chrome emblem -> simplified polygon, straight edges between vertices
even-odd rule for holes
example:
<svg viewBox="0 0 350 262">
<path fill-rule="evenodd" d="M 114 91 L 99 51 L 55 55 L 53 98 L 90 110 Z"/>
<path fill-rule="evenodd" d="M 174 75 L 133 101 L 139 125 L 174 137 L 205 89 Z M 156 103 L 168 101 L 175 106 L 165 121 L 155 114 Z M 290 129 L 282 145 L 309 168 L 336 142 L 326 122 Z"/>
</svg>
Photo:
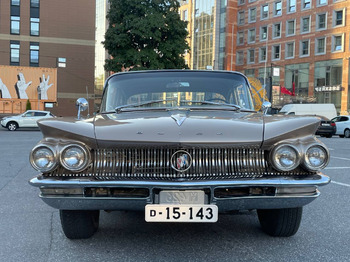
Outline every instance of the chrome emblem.
<svg viewBox="0 0 350 262">
<path fill-rule="evenodd" d="M 171 158 L 171 165 L 173 169 L 179 172 L 184 172 L 190 168 L 192 164 L 192 159 L 191 155 L 187 152 L 183 150 L 179 150 L 174 153 Z"/>
</svg>

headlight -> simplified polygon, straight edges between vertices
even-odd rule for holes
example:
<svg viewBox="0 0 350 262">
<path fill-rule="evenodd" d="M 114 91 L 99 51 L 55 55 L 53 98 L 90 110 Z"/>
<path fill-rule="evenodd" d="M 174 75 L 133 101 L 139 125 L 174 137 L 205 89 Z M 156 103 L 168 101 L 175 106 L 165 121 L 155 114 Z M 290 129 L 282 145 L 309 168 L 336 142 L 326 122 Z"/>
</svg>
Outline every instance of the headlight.
<svg viewBox="0 0 350 262">
<path fill-rule="evenodd" d="M 30 158 L 30 162 L 34 169 L 35 169 L 41 172 L 48 172 L 52 171 L 56 168 L 57 164 L 56 154 L 55 156 L 54 150 L 49 147 L 44 145 L 40 145 L 40 146 L 34 148 L 31 153 Z"/>
<path fill-rule="evenodd" d="M 300 154 L 298 150 L 294 146 L 288 145 L 281 145 L 272 150 L 272 155 L 271 160 L 273 165 L 277 170 L 282 171 L 290 171 L 294 169 L 299 165 L 300 161 Z"/>
<path fill-rule="evenodd" d="M 61 152 L 60 159 L 61 165 L 68 170 L 72 171 L 79 172 L 85 169 L 87 166 L 90 160 L 90 155 L 88 151 L 83 147 L 79 145 L 70 145 L 65 147 L 64 147 Z"/>
<path fill-rule="evenodd" d="M 306 152 L 304 158 L 304 165 L 308 170 L 313 171 L 317 171 L 327 166 L 329 160 L 329 156 L 328 151 L 327 149 L 319 145 L 316 145 L 309 147 Z"/>
</svg>

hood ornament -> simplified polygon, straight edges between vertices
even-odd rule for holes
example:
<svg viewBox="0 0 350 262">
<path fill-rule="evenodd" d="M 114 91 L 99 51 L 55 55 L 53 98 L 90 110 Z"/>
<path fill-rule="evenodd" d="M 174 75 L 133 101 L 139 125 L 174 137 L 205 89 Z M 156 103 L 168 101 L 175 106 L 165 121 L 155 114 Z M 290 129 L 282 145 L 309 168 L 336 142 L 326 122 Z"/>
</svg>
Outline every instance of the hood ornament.
<svg viewBox="0 0 350 262">
<path fill-rule="evenodd" d="M 172 119 L 174 119 L 178 126 L 181 126 L 186 119 L 187 119 L 187 116 L 183 114 L 178 114 L 174 115 L 171 115 Z"/>
</svg>

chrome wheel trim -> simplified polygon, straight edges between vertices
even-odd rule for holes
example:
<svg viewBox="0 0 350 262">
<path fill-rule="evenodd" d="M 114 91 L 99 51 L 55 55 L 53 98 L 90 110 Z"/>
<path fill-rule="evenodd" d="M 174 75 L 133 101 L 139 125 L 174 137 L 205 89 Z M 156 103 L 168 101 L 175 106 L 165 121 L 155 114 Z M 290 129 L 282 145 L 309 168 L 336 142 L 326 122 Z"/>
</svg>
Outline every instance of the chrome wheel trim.
<svg viewBox="0 0 350 262">
<path fill-rule="evenodd" d="M 347 128 L 344 132 L 344 136 L 347 138 L 350 138 L 350 130 L 348 129 Z"/>
<path fill-rule="evenodd" d="M 11 131 L 15 131 L 17 128 L 16 124 L 15 123 L 11 123 L 8 125 L 8 129 Z"/>
</svg>

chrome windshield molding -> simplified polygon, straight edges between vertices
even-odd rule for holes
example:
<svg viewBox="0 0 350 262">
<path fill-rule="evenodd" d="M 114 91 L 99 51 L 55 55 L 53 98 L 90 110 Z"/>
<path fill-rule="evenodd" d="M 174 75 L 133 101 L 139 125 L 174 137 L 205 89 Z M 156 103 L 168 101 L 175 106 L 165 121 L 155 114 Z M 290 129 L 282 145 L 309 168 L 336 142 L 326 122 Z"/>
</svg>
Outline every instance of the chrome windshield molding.
<svg viewBox="0 0 350 262">
<path fill-rule="evenodd" d="M 151 181 L 147 180 L 137 181 L 99 181 L 86 178 L 77 178 L 66 180 L 61 180 L 50 178 L 44 178 L 41 176 L 35 177 L 29 181 L 30 184 L 37 187 L 60 187 L 58 188 L 67 187 L 108 187 L 114 186 L 137 187 L 153 187 L 182 188 L 194 188 L 201 187 L 203 188 L 233 186 L 264 186 L 287 187 L 321 186 L 327 185 L 331 181 L 329 177 L 321 173 L 310 175 L 311 176 L 297 178 L 293 177 L 277 177 L 254 179 L 221 180 L 199 181 L 170 182 L 160 181 Z"/>
</svg>

